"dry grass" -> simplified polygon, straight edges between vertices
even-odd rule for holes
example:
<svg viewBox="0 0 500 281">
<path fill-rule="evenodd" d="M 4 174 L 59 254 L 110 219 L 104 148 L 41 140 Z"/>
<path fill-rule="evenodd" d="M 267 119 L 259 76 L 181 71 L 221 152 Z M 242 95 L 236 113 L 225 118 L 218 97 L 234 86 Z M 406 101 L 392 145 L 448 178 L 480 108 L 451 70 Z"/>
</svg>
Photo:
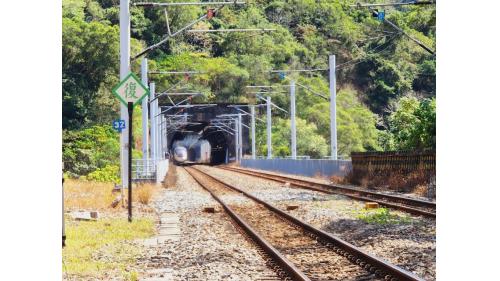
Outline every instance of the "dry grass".
<svg viewBox="0 0 500 281">
<path fill-rule="evenodd" d="M 166 179 L 164 183 L 164 187 L 167 188 L 172 188 L 175 186 L 177 179 L 177 174 L 176 170 L 177 166 L 171 163 L 169 165 L 169 170 L 167 174 Z"/>
<path fill-rule="evenodd" d="M 433 175 L 433 173 L 424 169 L 418 169 L 410 172 L 402 171 L 404 170 L 386 172 L 372 173 L 356 177 L 353 173 L 349 173 L 344 179 L 347 183 L 356 184 L 366 188 L 376 188 L 374 187 L 385 189 L 402 192 L 410 192 L 424 196 L 428 196 L 428 186 Z"/>
<path fill-rule="evenodd" d="M 423 197 L 427 197 L 429 193 L 429 189 L 428 185 L 417 185 L 414 190 L 414 193 L 418 195 Z"/>
<path fill-rule="evenodd" d="M 111 183 L 105 183 L 86 181 L 74 179 L 66 179 L 64 185 L 64 202 L 66 210 L 106 210 L 113 209 L 109 207 L 117 195 L 111 192 L 115 184 Z"/>
<path fill-rule="evenodd" d="M 134 187 L 133 192 L 133 202 L 140 202 L 141 204 L 148 205 L 150 201 L 154 195 L 157 191 L 154 185 L 152 184 L 141 184 Z"/>
<path fill-rule="evenodd" d="M 345 182 L 345 181 L 344 177 L 336 176 L 331 176 L 330 179 L 331 182 L 337 184 L 341 184 Z"/>
<path fill-rule="evenodd" d="M 119 205 L 115 208 L 111 207 L 111 204 L 121 193 L 111 193 L 114 187 L 114 183 L 105 183 L 71 179 L 66 179 L 64 185 L 64 202 L 66 210 L 87 210 L 110 211 L 120 211 Z M 148 183 L 134 185 L 133 192 L 133 202 L 138 202 L 144 205 L 149 205 L 152 199 L 160 190 L 160 188 L 153 184 Z M 124 189 L 124 200 L 125 206 L 127 201 L 127 189 Z"/>
</svg>

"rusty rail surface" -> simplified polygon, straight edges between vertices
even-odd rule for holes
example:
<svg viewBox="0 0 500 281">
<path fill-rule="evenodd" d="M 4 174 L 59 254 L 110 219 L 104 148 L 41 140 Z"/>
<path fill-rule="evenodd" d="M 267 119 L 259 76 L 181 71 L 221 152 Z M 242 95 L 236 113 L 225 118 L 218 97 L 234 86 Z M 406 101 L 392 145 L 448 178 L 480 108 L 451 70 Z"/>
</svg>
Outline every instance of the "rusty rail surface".
<svg viewBox="0 0 500 281">
<path fill-rule="evenodd" d="M 390 263 L 384 260 L 369 254 L 357 247 L 331 234 L 321 230 L 307 223 L 302 221 L 287 213 L 262 200 L 232 185 L 210 175 L 194 167 L 190 167 L 189 169 L 193 169 L 200 173 L 204 176 L 229 188 L 249 198 L 262 205 L 282 218 L 306 232 L 316 237 L 325 243 L 334 247 L 336 252 L 347 258 L 353 263 L 372 272 L 386 280 L 421 281 L 424 280 L 412 273 Z M 205 189 L 209 190 L 210 189 L 204 186 Z M 197 179 L 197 183 L 201 183 Z M 215 196 L 211 191 L 210 193 Z"/>
<path fill-rule="evenodd" d="M 343 195 L 356 200 L 367 202 L 375 202 L 383 206 L 404 211 L 412 214 L 435 218 L 436 203 L 428 201 L 381 193 L 342 186 L 330 184 L 325 184 L 279 175 L 232 167 L 218 167 L 218 168 L 230 171 L 237 172 L 282 183 L 288 183 L 292 186 L 303 188 L 325 193 Z"/>
</svg>

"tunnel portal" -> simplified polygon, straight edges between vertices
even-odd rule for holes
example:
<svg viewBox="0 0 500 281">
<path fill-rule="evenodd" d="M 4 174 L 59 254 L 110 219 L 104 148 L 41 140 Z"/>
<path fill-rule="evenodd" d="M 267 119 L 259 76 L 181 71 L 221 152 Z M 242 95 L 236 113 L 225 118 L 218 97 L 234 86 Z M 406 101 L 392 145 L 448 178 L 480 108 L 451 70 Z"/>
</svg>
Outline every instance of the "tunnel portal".
<svg viewBox="0 0 500 281">
<path fill-rule="evenodd" d="M 210 160 L 210 165 L 216 165 L 235 161 L 236 156 L 235 147 L 235 135 L 230 135 L 231 130 L 228 128 L 217 128 L 209 125 L 211 120 L 222 114 L 237 114 L 239 111 L 234 107 L 228 106 L 234 104 L 219 104 L 205 107 L 201 104 L 197 104 L 192 107 L 187 107 L 180 111 L 178 110 L 170 114 L 165 114 L 165 118 L 176 121 L 167 123 L 167 138 L 169 153 L 171 156 L 174 143 L 187 138 L 197 138 L 209 141 L 211 147 Z M 242 146 L 243 154 L 250 154 L 249 139 L 249 129 L 242 125 Z M 249 125 L 250 117 L 242 113 L 242 123 Z M 247 112 L 251 112 L 247 105 L 238 104 L 239 108 Z M 162 111 L 167 108 L 162 107 Z"/>
</svg>

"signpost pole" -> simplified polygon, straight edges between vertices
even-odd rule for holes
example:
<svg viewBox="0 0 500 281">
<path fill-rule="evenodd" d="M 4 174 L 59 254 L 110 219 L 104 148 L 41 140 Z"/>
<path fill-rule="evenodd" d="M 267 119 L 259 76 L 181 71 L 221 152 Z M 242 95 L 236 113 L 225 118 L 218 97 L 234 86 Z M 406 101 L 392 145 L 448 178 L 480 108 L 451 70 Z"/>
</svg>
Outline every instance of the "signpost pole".
<svg viewBox="0 0 500 281">
<path fill-rule="evenodd" d="M 128 125 L 129 123 L 128 130 L 128 163 L 128 221 L 132 223 L 132 180 L 131 176 L 132 168 L 132 142 L 133 144 L 132 126 L 133 102 L 128 102 L 128 118 L 129 116 Z"/>
</svg>

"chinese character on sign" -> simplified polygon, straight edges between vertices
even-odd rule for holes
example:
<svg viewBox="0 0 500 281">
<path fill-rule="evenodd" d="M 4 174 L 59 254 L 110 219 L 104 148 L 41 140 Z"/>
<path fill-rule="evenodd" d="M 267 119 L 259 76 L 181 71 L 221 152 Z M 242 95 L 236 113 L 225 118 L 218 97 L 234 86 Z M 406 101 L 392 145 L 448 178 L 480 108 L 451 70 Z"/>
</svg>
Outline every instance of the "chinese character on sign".
<svg viewBox="0 0 500 281">
<path fill-rule="evenodd" d="M 140 80 L 131 72 L 127 77 L 122 80 L 119 84 L 114 87 L 112 91 L 115 96 L 126 106 L 130 101 L 134 106 L 140 102 L 145 96 L 149 95 L 149 91 L 146 86 L 142 84 Z"/>
<path fill-rule="evenodd" d="M 136 93 L 136 85 L 135 81 L 130 81 L 132 82 L 127 82 L 125 85 L 125 96 L 128 100 L 128 98 L 132 98 L 136 99 L 137 98 Z"/>
<path fill-rule="evenodd" d="M 125 120 L 119 119 L 121 120 L 114 120 L 113 123 L 113 129 L 114 129 L 120 133 L 121 133 L 123 129 L 125 129 L 126 125 L 125 127 Z"/>
</svg>

